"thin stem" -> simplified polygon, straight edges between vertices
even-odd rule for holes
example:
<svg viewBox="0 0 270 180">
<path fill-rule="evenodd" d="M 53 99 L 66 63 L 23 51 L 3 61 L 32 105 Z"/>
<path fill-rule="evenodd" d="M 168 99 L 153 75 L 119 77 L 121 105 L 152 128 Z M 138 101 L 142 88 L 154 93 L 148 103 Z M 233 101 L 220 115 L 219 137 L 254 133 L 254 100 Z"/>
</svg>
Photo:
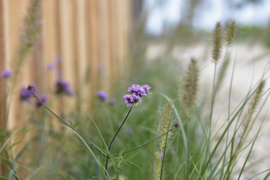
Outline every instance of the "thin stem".
<svg viewBox="0 0 270 180">
<path fill-rule="evenodd" d="M 67 126 L 80 135 L 87 143 L 91 145 L 105 156 L 107 157 L 108 155 L 101 150 L 101 149 L 91 142 L 84 136 L 79 132 L 76 130 L 62 119 L 57 115 L 49 108 L 41 101 L 33 91 L 32 89 L 30 90 L 35 98 L 41 103 L 42 103 L 43 106 L 57 118 L 65 125 Z"/>
<path fill-rule="evenodd" d="M 163 136 L 174 130 L 176 127 L 173 128 L 161 135 L 147 143 L 142 145 L 130 150 L 123 152 L 122 155 L 124 155 L 131 152 L 141 148 L 157 140 Z M 119 155 L 115 155 L 113 156 L 117 156 Z"/>
<path fill-rule="evenodd" d="M 110 143 L 108 151 L 109 149 L 109 154 L 110 152 L 111 148 L 114 141 L 116 137 L 120 131 L 122 127 L 126 121 L 130 114 L 133 107 L 132 105 L 131 107 L 122 123 L 118 129 L 111 142 Z M 109 156 L 107 155 L 106 163 L 105 168 L 106 172 L 108 168 L 108 164 Z"/>
</svg>

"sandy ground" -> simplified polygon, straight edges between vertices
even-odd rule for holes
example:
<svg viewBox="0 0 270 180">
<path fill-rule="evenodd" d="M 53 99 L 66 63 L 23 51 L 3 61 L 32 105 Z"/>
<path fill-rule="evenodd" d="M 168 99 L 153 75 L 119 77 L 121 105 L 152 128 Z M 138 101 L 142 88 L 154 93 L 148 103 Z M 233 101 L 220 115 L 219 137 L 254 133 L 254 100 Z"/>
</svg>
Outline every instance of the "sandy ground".
<svg viewBox="0 0 270 180">
<path fill-rule="evenodd" d="M 219 92 L 218 91 L 213 117 L 213 124 L 217 124 L 212 130 L 217 131 L 222 125 L 228 116 L 228 98 L 233 66 L 235 61 L 235 69 L 232 86 L 231 105 L 231 111 L 235 108 L 247 94 L 251 86 L 256 86 L 262 77 L 267 80 L 270 74 L 269 70 L 270 66 L 270 48 L 267 48 L 261 45 L 248 46 L 240 44 L 236 44 L 227 49 L 230 59 L 230 64 L 227 72 Z M 203 97 L 208 96 L 210 101 L 212 88 L 214 69 L 214 64 L 211 60 L 211 46 L 200 44 L 190 47 L 177 47 L 173 50 L 171 55 L 173 59 L 181 61 L 184 70 L 186 69 L 191 57 L 195 57 L 198 61 L 199 67 L 201 67 L 200 77 L 200 96 Z M 269 109 L 270 101 L 268 100 L 261 112 L 259 117 L 254 126 L 249 138 L 250 141 L 256 133 L 264 117 L 266 118 L 258 140 L 256 142 L 250 157 L 249 162 L 254 162 L 257 160 L 262 159 L 259 163 L 253 164 L 250 168 L 246 170 L 241 179 L 245 180 L 258 172 L 266 170 L 270 168 L 270 114 L 266 112 Z M 150 47 L 147 52 L 147 56 L 150 61 L 161 55 L 164 51 L 164 44 L 158 44 Z M 224 59 L 226 48 L 223 48 L 221 58 L 217 66 L 217 74 L 218 74 Z M 244 163 L 247 152 L 247 150 L 240 159 L 236 169 L 241 168 L 243 163 Z M 269 90 L 269 80 L 268 79 L 264 91 Z M 262 175 L 252 179 L 262 179 L 266 174 Z M 232 179 L 237 179 L 237 175 Z M 234 125 L 230 130 L 233 131 Z"/>
</svg>

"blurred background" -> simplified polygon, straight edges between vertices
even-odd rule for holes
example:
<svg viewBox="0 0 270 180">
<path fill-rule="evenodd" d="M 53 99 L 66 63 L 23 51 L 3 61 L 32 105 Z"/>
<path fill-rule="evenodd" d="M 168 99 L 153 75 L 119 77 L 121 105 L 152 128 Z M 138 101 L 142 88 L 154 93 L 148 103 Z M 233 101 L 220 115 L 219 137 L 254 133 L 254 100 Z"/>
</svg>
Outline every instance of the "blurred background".
<svg viewBox="0 0 270 180">
<path fill-rule="evenodd" d="M 21 99 L 21 88 L 32 83 L 36 83 L 38 95 L 45 94 L 49 97 L 48 105 L 58 114 L 62 117 L 67 117 L 73 120 L 77 120 L 83 115 L 89 113 L 99 118 L 98 112 L 102 103 L 96 95 L 97 91 L 104 91 L 108 93 L 110 102 L 116 108 L 109 110 L 117 113 L 114 122 L 119 123 L 123 113 L 120 109 L 126 108 L 122 96 L 127 92 L 127 87 L 133 84 L 149 84 L 155 92 L 168 93 L 171 98 L 178 98 L 178 85 L 191 57 L 198 59 L 201 69 L 207 68 L 201 74 L 201 98 L 210 90 L 209 79 L 212 75 L 213 67 L 208 67 L 211 62 L 211 33 L 217 21 L 221 21 L 225 29 L 226 25 L 234 19 L 237 24 L 236 39 L 230 53 L 233 60 L 239 59 L 240 72 L 235 79 L 234 84 L 242 83 L 248 73 L 250 79 L 239 88 L 235 88 L 235 101 L 246 95 L 241 92 L 248 89 L 252 78 L 251 72 L 260 72 L 254 76 L 254 82 L 260 78 L 265 65 L 269 63 L 270 47 L 270 1 L 266 0 L 41 0 L 33 26 L 38 27 L 34 32 L 38 33 L 33 42 L 27 35 L 27 29 L 30 25 L 26 17 L 31 7 L 32 0 L 0 0 L 0 70 L 9 69 L 13 71 L 15 81 L 0 77 L 0 97 L 7 97 L 0 100 L 0 126 L 12 131 L 18 129 L 33 117 L 33 112 L 37 111 L 33 101 L 26 102 Z M 147 118 L 154 119 L 153 114 L 164 101 L 155 99 L 148 102 L 152 109 L 147 113 Z M 73 90 L 63 95 L 57 95 L 57 84 L 60 80 L 67 84 Z M 23 44 L 29 40 L 31 49 L 23 58 L 18 58 L 24 47 Z M 219 117 L 224 111 L 222 106 L 217 106 L 218 112 L 214 119 Z M 139 124 L 148 133 L 152 131 L 143 127 L 152 123 Z M 56 122 L 52 124 L 55 129 L 59 128 Z M 229 76 L 224 82 L 230 82 Z M 53 121 L 57 119 L 45 117 Z M 225 87 L 221 92 L 227 92 Z M 255 69 L 254 62 L 258 62 Z M 26 141 L 32 138 L 27 136 Z M 261 148 L 265 151 L 268 147 Z"/>
</svg>

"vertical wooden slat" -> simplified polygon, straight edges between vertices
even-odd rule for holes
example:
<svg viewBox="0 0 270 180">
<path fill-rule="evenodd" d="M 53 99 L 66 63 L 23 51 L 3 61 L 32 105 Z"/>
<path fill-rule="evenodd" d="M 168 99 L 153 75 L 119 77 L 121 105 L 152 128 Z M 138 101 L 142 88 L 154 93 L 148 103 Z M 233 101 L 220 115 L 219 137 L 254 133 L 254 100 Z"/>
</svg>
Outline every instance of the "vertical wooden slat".
<svg viewBox="0 0 270 180">
<path fill-rule="evenodd" d="M 5 58 L 5 50 L 4 33 L 4 9 L 3 0 L 0 0 L 0 48 L 0 72 L 5 69 L 7 68 Z M 6 87 L 6 81 L 4 78 L 0 77 L 0 114 L 0 126 L 3 130 L 7 127 L 4 127 L 5 116 L 6 108 L 6 102 L 5 93 L 6 89 L 3 87 Z"/>
<path fill-rule="evenodd" d="M 89 101 L 91 101 L 88 103 L 91 103 L 89 107 L 90 109 L 95 101 L 94 93 L 99 89 L 99 85 L 98 66 L 98 62 L 100 57 L 99 50 L 99 33 L 100 35 L 98 24 L 98 5 L 97 1 L 93 0 L 95 1 L 87 1 L 88 11 L 89 12 L 88 16 L 89 20 L 88 33 L 88 38 L 87 40 L 89 44 L 89 56 L 88 54 L 89 59 L 88 60 L 90 64 L 90 82 L 89 91 L 91 94 Z"/>
<path fill-rule="evenodd" d="M 75 34 L 74 29 L 75 23 L 74 12 L 76 3 L 75 1 L 65 0 L 61 0 L 60 3 L 60 9 L 61 15 L 60 13 L 61 33 L 61 48 L 63 60 L 62 67 L 63 65 L 63 77 L 69 81 L 73 89 L 76 83 L 76 72 L 75 74 L 77 64 L 76 61 L 76 44 L 74 36 Z M 65 98 L 66 103 L 65 110 L 69 110 L 72 109 L 72 105 L 74 105 L 75 99 L 73 98 Z"/>
<path fill-rule="evenodd" d="M 86 84 L 85 79 L 87 68 L 87 54 L 88 56 L 87 51 L 86 34 L 88 33 L 86 30 L 86 22 L 87 24 L 86 15 L 86 1 L 88 0 L 78 0 L 77 3 L 77 11 L 76 9 L 77 15 L 76 22 L 76 27 L 78 28 L 77 33 L 77 47 L 78 55 L 77 53 L 78 73 L 78 80 L 77 78 L 78 86 L 78 95 L 80 95 L 78 98 L 77 103 L 79 107 L 79 112 L 81 109 L 82 104 L 83 104 L 85 108 L 86 101 L 85 103 L 85 98 L 87 98 L 87 88 L 89 88 L 87 82 Z"/>
<path fill-rule="evenodd" d="M 108 10 L 108 0 L 99 0 L 98 3 L 99 16 L 98 17 L 99 26 L 98 26 L 100 34 L 99 37 L 99 51 L 100 55 L 99 64 L 98 69 L 99 67 L 100 85 L 100 89 L 103 90 L 108 91 L 109 87 L 108 85 L 109 85 L 110 64 L 109 60 L 110 54 L 109 47 L 109 38 Z"/>
</svg>

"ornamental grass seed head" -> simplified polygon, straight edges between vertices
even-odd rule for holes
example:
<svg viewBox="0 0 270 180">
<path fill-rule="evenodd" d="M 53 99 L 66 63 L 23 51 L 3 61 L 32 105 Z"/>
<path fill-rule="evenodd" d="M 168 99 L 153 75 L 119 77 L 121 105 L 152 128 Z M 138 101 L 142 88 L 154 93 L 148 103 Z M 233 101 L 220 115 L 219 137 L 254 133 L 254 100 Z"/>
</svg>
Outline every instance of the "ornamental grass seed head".
<svg viewBox="0 0 270 180">
<path fill-rule="evenodd" d="M 13 74 L 14 73 L 10 70 L 6 69 L 7 70 L 3 70 L 1 74 L 3 76 L 1 77 L 7 78 L 11 77 Z"/>
</svg>

